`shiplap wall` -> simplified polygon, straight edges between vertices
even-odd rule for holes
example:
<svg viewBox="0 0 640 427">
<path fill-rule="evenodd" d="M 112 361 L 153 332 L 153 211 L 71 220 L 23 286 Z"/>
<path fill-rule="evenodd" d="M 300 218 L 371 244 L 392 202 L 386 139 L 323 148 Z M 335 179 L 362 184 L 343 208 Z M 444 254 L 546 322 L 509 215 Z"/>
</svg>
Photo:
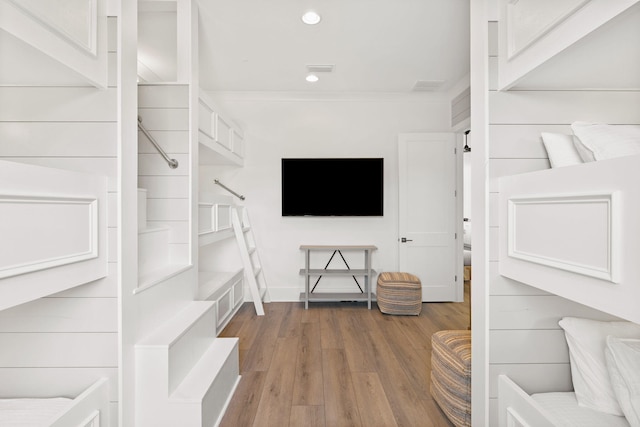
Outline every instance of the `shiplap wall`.
<svg viewBox="0 0 640 427">
<path fill-rule="evenodd" d="M 117 265 L 117 200 L 116 45 L 116 18 L 109 18 L 109 86 L 105 91 L 87 86 L 0 86 L 0 157 L 7 160 L 108 176 L 108 252 L 109 272 L 106 278 L 0 312 L 0 397 L 58 396 L 62 395 L 74 397 L 101 376 L 110 378 L 111 425 L 117 425 L 118 308 Z"/>
<path fill-rule="evenodd" d="M 189 222 L 190 216 L 189 205 L 190 184 L 189 179 L 189 85 L 171 84 L 146 84 L 139 86 L 138 92 L 139 112 L 143 125 L 168 155 L 179 162 L 178 168 L 172 170 L 145 135 L 139 132 L 139 158 L 138 187 L 147 189 L 147 222 L 149 227 L 165 226 L 170 228 L 169 243 L 172 264 L 189 264 Z"/>
<path fill-rule="evenodd" d="M 638 91 L 610 90 L 514 90 L 497 92 L 497 22 L 491 22 L 489 50 L 489 161 L 490 263 L 489 346 L 489 371 L 490 425 L 497 425 L 497 375 L 506 373 L 527 392 L 564 391 L 572 389 L 567 348 L 563 332 L 557 324 L 564 315 L 609 320 L 614 318 L 603 313 L 500 276 L 498 257 L 499 250 L 498 239 L 498 179 L 502 176 L 549 168 L 549 164 L 540 135 L 541 131 L 571 133 L 570 123 L 580 120 L 617 124 L 633 124 L 639 122 L 640 95 Z"/>
</svg>

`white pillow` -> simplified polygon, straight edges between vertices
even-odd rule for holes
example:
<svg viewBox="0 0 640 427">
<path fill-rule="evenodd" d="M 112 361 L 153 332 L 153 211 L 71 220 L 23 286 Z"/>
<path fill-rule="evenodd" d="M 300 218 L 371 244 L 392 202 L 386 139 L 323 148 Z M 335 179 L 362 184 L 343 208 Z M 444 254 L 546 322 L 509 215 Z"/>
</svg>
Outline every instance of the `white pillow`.
<svg viewBox="0 0 640 427">
<path fill-rule="evenodd" d="M 640 340 L 634 339 L 621 339 L 617 337 L 608 336 L 606 341 L 607 347 L 605 350 L 606 362 L 615 395 L 622 410 L 629 424 L 633 427 L 640 427 Z"/>
<path fill-rule="evenodd" d="M 585 161 L 601 160 L 630 155 L 640 154 L 640 125 L 613 125 L 582 122 L 574 122 L 571 126 L 574 134 L 577 138 L 575 144 L 581 158 Z"/>
<path fill-rule="evenodd" d="M 546 132 L 542 132 L 541 135 L 552 168 L 567 166 L 583 163 L 582 159 L 580 156 L 574 143 L 575 137 L 572 135 Z"/>
<path fill-rule="evenodd" d="M 605 358 L 606 336 L 611 335 L 623 338 L 640 338 L 640 325 L 630 322 L 607 322 L 569 317 L 560 320 L 559 325 L 564 331 L 569 349 L 571 373 L 574 389 L 579 405 L 603 412 L 621 416 L 623 414 L 613 390 L 607 369 Z"/>
</svg>

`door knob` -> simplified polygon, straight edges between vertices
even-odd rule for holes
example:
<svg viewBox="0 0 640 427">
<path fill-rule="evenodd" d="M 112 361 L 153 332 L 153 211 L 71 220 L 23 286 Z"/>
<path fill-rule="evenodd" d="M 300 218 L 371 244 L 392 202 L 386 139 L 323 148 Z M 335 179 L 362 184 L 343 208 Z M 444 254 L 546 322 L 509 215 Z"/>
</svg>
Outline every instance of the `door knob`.
<svg viewBox="0 0 640 427">
<path fill-rule="evenodd" d="M 412 239 L 408 239 L 404 237 L 402 237 L 401 240 L 402 244 L 403 243 L 414 241 Z"/>
</svg>

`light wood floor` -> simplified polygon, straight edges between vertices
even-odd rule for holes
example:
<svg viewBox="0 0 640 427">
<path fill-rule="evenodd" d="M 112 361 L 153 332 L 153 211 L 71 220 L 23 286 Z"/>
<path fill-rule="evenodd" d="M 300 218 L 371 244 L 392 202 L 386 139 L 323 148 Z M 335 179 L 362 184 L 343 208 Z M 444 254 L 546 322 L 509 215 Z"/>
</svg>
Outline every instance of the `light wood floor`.
<svg viewBox="0 0 640 427">
<path fill-rule="evenodd" d="M 270 303 L 265 305 L 266 316 L 256 317 L 252 303 L 245 303 L 220 336 L 239 337 L 241 379 L 220 427 L 267 426 L 271 427 L 406 426 L 419 427 L 452 426 L 432 399 L 429 390 L 431 345 L 430 338 L 435 331 L 446 329 L 468 329 L 470 316 L 468 284 L 464 303 L 424 303 L 420 316 L 384 316 L 375 306 L 369 311 L 364 303 L 312 303 L 306 311 L 301 303 Z"/>
</svg>

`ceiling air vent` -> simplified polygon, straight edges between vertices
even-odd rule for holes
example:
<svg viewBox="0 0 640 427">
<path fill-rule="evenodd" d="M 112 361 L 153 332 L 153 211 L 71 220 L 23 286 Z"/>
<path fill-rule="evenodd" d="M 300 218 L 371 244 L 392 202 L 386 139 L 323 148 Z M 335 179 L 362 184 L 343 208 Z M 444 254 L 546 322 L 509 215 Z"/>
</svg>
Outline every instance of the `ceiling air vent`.
<svg viewBox="0 0 640 427">
<path fill-rule="evenodd" d="M 417 80 L 412 89 L 412 91 L 420 92 L 425 91 L 434 91 L 440 88 L 446 81 L 440 80 Z"/>
<path fill-rule="evenodd" d="M 319 65 L 307 65 L 307 71 L 310 73 L 322 73 L 331 72 L 335 69 L 333 64 L 321 64 Z"/>
</svg>

